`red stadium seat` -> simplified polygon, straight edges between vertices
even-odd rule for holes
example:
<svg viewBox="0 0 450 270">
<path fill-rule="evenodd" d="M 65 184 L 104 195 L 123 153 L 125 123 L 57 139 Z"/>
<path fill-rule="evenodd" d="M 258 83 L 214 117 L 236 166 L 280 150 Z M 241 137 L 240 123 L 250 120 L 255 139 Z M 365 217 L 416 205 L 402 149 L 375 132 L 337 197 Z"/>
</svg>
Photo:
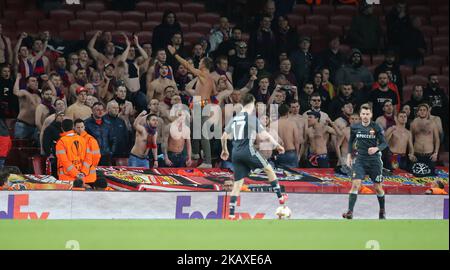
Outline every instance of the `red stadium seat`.
<svg viewBox="0 0 450 270">
<path fill-rule="evenodd" d="M 407 82 L 407 84 L 418 85 L 426 86 L 428 82 L 428 78 L 422 75 L 411 75 L 406 78 Z"/>
<path fill-rule="evenodd" d="M 333 15 L 335 10 L 333 6 L 329 5 L 314 5 L 312 8 L 312 13 L 315 15 L 323 15 L 328 17 L 332 15 L 332 13 Z"/>
<path fill-rule="evenodd" d="M 115 22 L 114 21 L 106 20 L 98 20 L 100 21 L 95 21 L 93 24 L 93 29 L 97 30 L 106 31 L 114 31 L 116 28 Z"/>
<path fill-rule="evenodd" d="M 305 22 L 306 24 L 315 25 L 319 27 L 325 27 L 329 22 L 327 17 L 323 15 L 309 15 L 305 16 Z"/>
<path fill-rule="evenodd" d="M 207 33 L 212 29 L 212 25 L 208 23 L 202 22 L 198 22 L 190 25 L 190 31 L 192 32 Z"/>
<path fill-rule="evenodd" d="M 447 75 L 448 77 L 449 73 L 449 66 L 448 65 L 442 68 L 442 75 Z"/>
<path fill-rule="evenodd" d="M 447 36 L 435 36 L 437 37 L 433 37 L 433 47 L 448 47 L 449 45 L 449 37 Z"/>
<path fill-rule="evenodd" d="M 63 4 L 61 7 L 61 9 L 69 10 L 75 12 L 79 11 L 84 10 L 84 7 L 82 1 L 80 1 L 80 4 Z"/>
<path fill-rule="evenodd" d="M 432 16 L 430 19 L 431 25 L 438 27 L 444 26 L 448 26 L 449 21 L 447 16 L 438 15 L 436 16 Z"/>
<path fill-rule="evenodd" d="M 156 10 L 156 4 L 152 2 L 142 1 L 137 3 L 136 4 L 136 9 L 137 11 L 146 12 L 152 12 Z"/>
<path fill-rule="evenodd" d="M 51 19 L 57 22 L 62 22 L 67 23 L 67 21 L 74 19 L 75 19 L 75 15 L 74 12 L 67 10 L 51 10 L 50 13 L 50 19 Z"/>
<path fill-rule="evenodd" d="M 288 14 L 287 17 L 288 20 L 290 25 L 293 27 L 297 27 L 304 23 L 304 19 L 303 15 L 297 14 Z"/>
<path fill-rule="evenodd" d="M 116 29 L 120 31 L 136 32 L 140 32 L 141 31 L 141 27 L 139 23 L 138 22 L 130 21 L 121 21 L 116 23 Z"/>
<path fill-rule="evenodd" d="M 147 21 L 142 23 L 142 29 L 145 31 L 153 31 L 154 28 L 162 22 L 158 21 Z"/>
<path fill-rule="evenodd" d="M 196 18 L 195 18 L 194 14 L 193 14 L 186 12 L 179 12 L 175 14 L 177 15 L 176 16 L 178 21 L 181 22 L 188 24 L 192 24 L 196 22 Z"/>
<path fill-rule="evenodd" d="M 448 90 L 449 88 L 449 79 L 448 75 L 438 75 L 438 78 L 440 86 Z"/>
<path fill-rule="evenodd" d="M 434 54 L 445 57 L 448 57 L 449 53 L 449 48 L 448 46 L 444 46 L 442 47 L 434 47 L 433 50 Z"/>
<path fill-rule="evenodd" d="M 93 22 L 99 19 L 99 15 L 98 12 L 94 11 L 86 10 L 79 10 L 81 11 L 77 11 L 76 14 L 77 19 L 81 20 L 85 20 Z"/>
<path fill-rule="evenodd" d="M 83 40 L 84 38 L 84 34 L 81 32 L 79 32 L 71 30 L 65 30 L 59 32 L 58 36 L 64 40 L 69 41 L 76 41 Z"/>
<path fill-rule="evenodd" d="M 335 15 L 330 17 L 330 23 L 335 25 L 339 25 L 343 27 L 349 26 L 351 25 L 352 17 L 343 15 Z"/>
<path fill-rule="evenodd" d="M 103 11 L 99 13 L 99 16 L 101 20 L 110 20 L 116 22 L 118 22 L 122 20 L 122 15 L 121 13 L 117 11 L 107 10 L 108 11 Z"/>
<path fill-rule="evenodd" d="M 304 25 L 299 25 L 297 28 L 297 33 L 298 31 L 299 35 L 303 35 L 310 36 L 310 37 L 320 35 L 319 27 L 315 25 L 307 24 L 302 24 Z"/>
<path fill-rule="evenodd" d="M 324 29 L 325 32 L 330 36 L 336 35 L 342 37 L 344 32 L 342 27 L 338 25 L 328 24 Z"/>
<path fill-rule="evenodd" d="M 152 38 L 153 32 L 151 31 L 142 31 L 135 34 L 138 36 L 140 44 L 150 43 L 152 42 Z"/>
<path fill-rule="evenodd" d="M 341 6 L 337 6 L 335 11 L 334 14 L 339 15 L 349 16 L 353 16 L 357 15 L 358 11 L 357 7 L 353 5 L 339 5 Z"/>
<path fill-rule="evenodd" d="M 369 67 L 368 65 L 368 69 L 372 75 L 373 74 L 375 73 L 375 68 L 376 70 L 377 65 L 370 65 Z"/>
<path fill-rule="evenodd" d="M 68 29 L 68 28 L 67 24 L 64 29 L 61 29 L 59 24 L 53 20 L 49 19 L 44 19 L 46 20 L 39 20 L 38 23 L 40 32 L 41 31 L 50 31 L 50 33 L 54 33 L 60 31 L 58 30 L 63 30 Z"/>
<path fill-rule="evenodd" d="M 404 101 L 408 101 L 412 99 L 411 98 L 414 86 L 413 84 L 408 84 L 403 86 L 403 90 L 402 95 L 403 93 L 403 99 Z"/>
<path fill-rule="evenodd" d="M 85 10 L 87 10 L 99 12 L 106 10 L 105 5 L 103 2 L 86 2 L 85 5 Z"/>
<path fill-rule="evenodd" d="M 449 152 L 440 152 L 439 155 L 438 159 L 442 164 L 443 166 L 448 167 L 449 165 Z"/>
<path fill-rule="evenodd" d="M 157 5 L 157 10 L 162 11 L 171 11 L 176 13 L 177 12 L 181 11 L 181 7 L 179 3 L 173 2 L 159 2 Z"/>
<path fill-rule="evenodd" d="M 351 51 L 351 47 L 345 44 L 341 44 L 339 48 L 339 49 L 343 54 L 343 55 L 347 57 L 347 55 L 348 57 Z"/>
<path fill-rule="evenodd" d="M 435 74 L 439 74 L 440 72 L 440 67 L 432 66 L 420 66 L 416 68 L 416 74 L 421 75 L 427 77 L 428 77 L 428 75 L 435 73 Z"/>
<path fill-rule="evenodd" d="M 312 9 L 310 5 L 302 4 L 298 4 L 294 6 L 293 12 L 298 15 L 303 15 L 301 16 L 310 15 L 312 13 Z"/>
<path fill-rule="evenodd" d="M 383 63 L 385 59 L 385 56 L 383 55 L 373 55 L 372 58 L 372 64 L 377 66 Z"/>
<path fill-rule="evenodd" d="M 185 13 L 186 12 L 193 14 L 200 14 L 206 12 L 206 9 L 204 4 L 200 3 L 194 3 L 190 2 L 192 3 L 187 3 L 182 5 L 182 9 Z"/>
<path fill-rule="evenodd" d="M 153 11 L 155 12 L 147 13 L 147 20 L 150 21 L 159 21 L 160 23 L 162 22 L 163 12 L 157 11 Z"/>
<path fill-rule="evenodd" d="M 311 41 L 311 52 L 316 53 L 318 53 L 326 49 L 328 45 L 328 43 L 326 37 L 322 36 L 312 36 Z"/>
<path fill-rule="evenodd" d="M 413 68 L 409 67 L 410 66 L 401 65 L 400 67 L 400 71 L 405 80 L 406 80 L 406 78 L 412 75 L 413 75 Z"/>
<path fill-rule="evenodd" d="M 121 31 L 115 30 L 117 31 L 112 31 L 112 36 L 113 42 L 117 42 L 120 43 L 125 44 L 125 38 L 122 36 L 125 35 L 130 39 L 130 42 L 132 37 L 132 32 L 125 31 L 119 30 Z"/>
<path fill-rule="evenodd" d="M 113 160 L 114 166 L 128 166 L 128 158 L 114 158 Z"/>
<path fill-rule="evenodd" d="M 430 8 L 429 6 L 419 5 L 415 5 L 413 6 L 409 6 L 408 10 L 410 15 L 415 16 L 424 16 L 426 17 L 430 15 Z"/>
<path fill-rule="evenodd" d="M 439 27 L 438 28 L 438 33 L 441 35 L 447 35 L 448 37 L 449 33 L 449 27 L 447 26 L 441 26 Z"/>
<path fill-rule="evenodd" d="M 220 15 L 219 15 L 215 13 L 201 13 L 203 14 L 198 14 L 197 18 L 198 20 L 198 22 L 205 22 L 215 25 L 213 24 L 218 24 L 220 19 Z"/>
<path fill-rule="evenodd" d="M 42 11 L 38 10 L 27 10 L 23 12 L 24 16 L 23 18 L 24 18 L 36 20 L 41 20 L 46 18 L 46 14 Z"/>
<path fill-rule="evenodd" d="M 425 26 L 421 26 L 420 29 L 426 38 L 427 37 L 432 37 L 436 35 L 437 33 L 437 28 L 433 26 L 427 25 L 423 25 Z"/>
<path fill-rule="evenodd" d="M 438 14 L 441 15 L 448 16 L 449 12 L 449 8 L 448 1 L 447 3 L 446 1 L 447 5 L 440 5 L 438 9 Z"/>
<path fill-rule="evenodd" d="M 20 20 L 16 22 L 16 28 L 18 32 L 36 33 L 39 29 L 37 22 L 33 20 L 24 19 L 26 20 Z"/>
<path fill-rule="evenodd" d="M 92 24 L 90 21 L 82 20 L 73 20 L 69 21 L 69 27 L 70 29 L 75 31 L 84 32 L 92 30 Z"/>
<path fill-rule="evenodd" d="M 371 65 L 372 64 L 371 61 L 371 56 L 366 54 L 363 54 L 362 57 L 363 64 L 367 66 L 367 65 Z"/>
<path fill-rule="evenodd" d="M 431 55 L 429 56 L 425 56 L 424 59 L 424 65 L 439 67 L 443 65 L 445 65 L 444 64 L 446 60 L 444 57 L 437 55 Z"/>
<path fill-rule="evenodd" d="M 184 40 L 192 44 L 193 44 L 197 43 L 200 39 L 205 37 L 206 35 L 203 34 L 198 32 L 189 32 L 185 34 L 184 35 Z"/>
<path fill-rule="evenodd" d="M 31 164 L 31 168 L 33 169 L 32 173 L 35 175 L 45 175 L 46 169 L 45 171 L 46 158 L 41 156 L 42 155 L 35 155 L 31 157 L 29 157 L 29 159 Z"/>
<path fill-rule="evenodd" d="M 139 11 L 126 11 L 122 13 L 122 19 L 125 20 L 133 21 L 141 23 L 142 22 L 146 20 L 146 16 L 145 12 Z"/>
<path fill-rule="evenodd" d="M 189 30 L 189 26 L 190 28 L 189 24 L 183 22 L 179 22 L 182 32 L 188 32 Z"/>
</svg>

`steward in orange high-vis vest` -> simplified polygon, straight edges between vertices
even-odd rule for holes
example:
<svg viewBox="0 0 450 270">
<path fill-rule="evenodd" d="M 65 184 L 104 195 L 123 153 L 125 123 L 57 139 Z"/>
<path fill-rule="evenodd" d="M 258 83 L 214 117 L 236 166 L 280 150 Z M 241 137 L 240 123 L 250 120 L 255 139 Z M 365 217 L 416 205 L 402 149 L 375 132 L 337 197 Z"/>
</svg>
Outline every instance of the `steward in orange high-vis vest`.
<svg viewBox="0 0 450 270">
<path fill-rule="evenodd" d="M 85 176 L 89 175 L 90 165 L 92 162 L 92 155 L 88 151 L 87 145 L 85 139 L 78 135 L 73 130 L 73 120 L 67 119 L 62 122 L 63 132 L 56 145 L 56 154 L 59 180 L 72 181 L 79 179 L 86 181 Z"/>
<path fill-rule="evenodd" d="M 87 152 L 92 155 L 89 173 L 85 178 L 85 183 L 90 184 L 94 183 L 97 179 L 96 173 L 96 169 L 100 161 L 101 157 L 100 148 L 96 139 L 85 131 L 85 128 L 84 121 L 80 119 L 76 119 L 74 123 L 74 129 L 76 133 L 85 139 L 88 148 Z"/>
</svg>

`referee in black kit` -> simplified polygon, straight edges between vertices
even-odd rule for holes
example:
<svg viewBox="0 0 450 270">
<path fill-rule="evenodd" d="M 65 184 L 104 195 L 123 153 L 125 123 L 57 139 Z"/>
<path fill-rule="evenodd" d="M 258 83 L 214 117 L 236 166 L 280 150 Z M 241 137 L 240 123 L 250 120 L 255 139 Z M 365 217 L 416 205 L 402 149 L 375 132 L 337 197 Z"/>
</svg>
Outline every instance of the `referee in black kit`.
<svg viewBox="0 0 450 270">
<path fill-rule="evenodd" d="M 373 183 L 376 191 L 380 208 L 379 215 L 379 219 L 385 219 L 385 200 L 384 191 L 382 187 L 383 177 L 382 178 L 383 163 L 381 157 L 382 156 L 381 152 L 388 147 L 388 146 L 385 140 L 383 129 L 376 123 L 371 120 L 373 115 L 372 108 L 369 104 L 362 104 L 360 111 L 361 123 L 356 124 L 351 126 L 351 130 L 349 142 L 349 149 L 347 159 L 347 166 L 352 168 L 352 186 L 349 197 L 349 207 L 347 212 L 343 214 L 343 218 L 349 219 L 353 219 L 353 210 L 357 199 L 357 195 L 361 185 L 362 179 L 364 179 L 365 175 L 368 175 Z M 354 143 L 356 150 L 356 157 L 354 162 L 352 165 L 352 157 L 353 147 Z"/>
</svg>

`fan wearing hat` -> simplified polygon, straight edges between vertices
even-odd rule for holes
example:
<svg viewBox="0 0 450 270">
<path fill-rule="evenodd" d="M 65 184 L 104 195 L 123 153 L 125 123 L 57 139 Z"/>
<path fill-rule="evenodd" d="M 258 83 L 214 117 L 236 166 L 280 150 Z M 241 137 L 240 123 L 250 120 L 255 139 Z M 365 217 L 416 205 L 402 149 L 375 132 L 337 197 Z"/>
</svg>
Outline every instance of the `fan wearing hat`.
<svg viewBox="0 0 450 270">
<path fill-rule="evenodd" d="M 70 119 L 74 120 L 79 119 L 80 119 L 84 120 L 88 118 L 92 115 L 92 109 L 85 104 L 87 97 L 88 92 L 86 88 L 79 86 L 76 90 L 76 98 L 77 96 L 76 102 L 67 108 L 66 116 Z"/>
<path fill-rule="evenodd" d="M 307 36 L 303 36 L 299 38 L 298 48 L 292 52 L 290 58 L 292 65 L 292 69 L 299 85 L 304 85 L 309 78 L 311 74 L 312 70 L 312 64 L 314 59 L 312 53 L 310 52 L 311 42 L 311 38 Z"/>
<path fill-rule="evenodd" d="M 335 81 L 336 85 L 352 84 L 353 88 L 355 92 L 364 89 L 370 89 L 374 80 L 372 74 L 364 64 L 362 60 L 362 52 L 358 49 L 353 49 L 349 58 L 348 64 L 339 69 L 336 74 Z"/>
</svg>

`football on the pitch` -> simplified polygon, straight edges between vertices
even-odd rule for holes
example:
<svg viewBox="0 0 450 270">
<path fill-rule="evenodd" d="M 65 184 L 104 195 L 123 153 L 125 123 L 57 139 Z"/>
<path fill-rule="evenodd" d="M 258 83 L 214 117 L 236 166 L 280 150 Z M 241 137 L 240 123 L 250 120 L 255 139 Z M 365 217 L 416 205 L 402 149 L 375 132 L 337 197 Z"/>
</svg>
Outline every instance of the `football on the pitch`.
<svg viewBox="0 0 450 270">
<path fill-rule="evenodd" d="M 287 219 L 291 218 L 292 212 L 288 206 L 284 205 L 280 206 L 279 206 L 276 211 L 276 215 L 277 215 L 279 219 Z"/>
</svg>

